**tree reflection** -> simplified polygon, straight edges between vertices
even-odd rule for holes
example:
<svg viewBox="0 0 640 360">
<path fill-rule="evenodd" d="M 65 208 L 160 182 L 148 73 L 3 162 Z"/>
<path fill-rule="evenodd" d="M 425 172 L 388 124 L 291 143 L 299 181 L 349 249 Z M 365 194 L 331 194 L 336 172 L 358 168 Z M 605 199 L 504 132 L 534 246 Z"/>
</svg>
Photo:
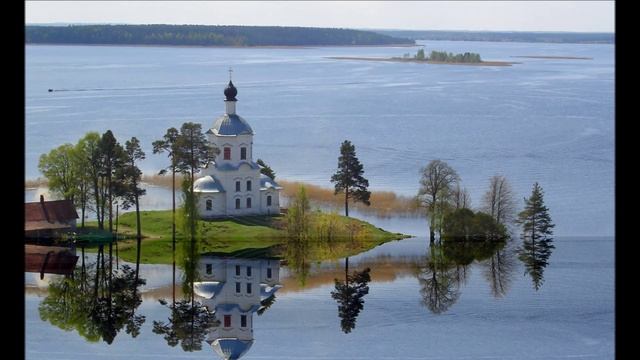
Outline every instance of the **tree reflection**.
<svg viewBox="0 0 640 360">
<path fill-rule="evenodd" d="M 310 268 L 313 261 L 314 246 L 318 243 L 307 238 L 295 236 L 289 236 L 287 238 L 285 258 L 288 267 L 296 277 L 301 287 L 304 287 L 310 272 Z"/>
<path fill-rule="evenodd" d="M 515 261 L 514 252 L 508 243 L 499 247 L 490 258 L 481 263 L 484 268 L 484 276 L 487 280 L 490 286 L 493 297 L 500 298 L 505 296 L 510 286 L 513 276 L 513 271 L 515 268 Z"/>
<path fill-rule="evenodd" d="M 166 301 L 161 298 L 160 303 L 172 311 L 167 323 L 158 321 L 153 321 L 153 333 L 163 335 L 167 344 L 173 347 L 180 343 L 182 349 L 189 352 L 202 350 L 202 343 L 205 339 L 208 330 L 213 327 L 218 326 L 219 322 L 211 312 L 203 305 L 198 302 L 194 302 L 190 299 L 178 301 L 173 305 L 168 305 Z"/>
<path fill-rule="evenodd" d="M 419 269 L 418 277 L 421 287 L 420 293 L 422 297 L 422 304 L 428 308 L 433 314 L 439 314 L 448 310 L 458 299 L 460 295 L 459 286 L 459 277 L 457 273 L 456 264 L 445 256 L 442 245 L 430 244 L 430 252 L 426 259 L 426 265 Z"/>
<path fill-rule="evenodd" d="M 345 259 L 345 282 L 335 279 L 335 290 L 331 292 L 332 298 L 336 300 L 338 304 L 338 315 L 341 320 L 341 327 L 344 333 L 349 333 L 355 326 L 357 318 L 364 305 L 364 297 L 369 291 L 368 283 L 370 282 L 370 267 L 359 272 L 355 270 L 352 275 L 349 275 L 348 264 L 349 258 Z"/>
<path fill-rule="evenodd" d="M 141 315 L 136 315 L 135 311 L 142 301 L 137 288 L 145 284 L 146 280 L 136 278 L 135 270 L 125 264 L 118 270 L 113 271 L 112 266 L 106 267 L 104 257 L 104 247 L 100 246 L 98 253 L 98 261 L 94 264 L 77 268 L 73 276 L 62 278 L 51 283 L 48 289 L 48 294 L 39 306 L 39 313 L 42 321 L 48 321 L 53 325 L 65 330 L 75 330 L 82 336 L 89 341 L 95 342 L 101 339 L 110 345 L 122 329 L 133 337 L 138 336 L 145 317 Z M 111 255 L 108 262 L 112 261 Z"/>
</svg>

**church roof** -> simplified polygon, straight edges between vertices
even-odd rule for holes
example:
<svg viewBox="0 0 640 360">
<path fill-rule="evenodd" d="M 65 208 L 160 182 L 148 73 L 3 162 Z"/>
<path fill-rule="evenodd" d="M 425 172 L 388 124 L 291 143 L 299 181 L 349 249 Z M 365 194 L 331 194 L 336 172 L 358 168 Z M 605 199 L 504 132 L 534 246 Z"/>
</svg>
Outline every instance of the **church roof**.
<svg viewBox="0 0 640 360">
<path fill-rule="evenodd" d="M 282 190 L 282 187 L 269 177 L 261 173 L 260 178 L 260 190 L 267 190 L 271 188 L 278 190 Z"/>
<path fill-rule="evenodd" d="M 216 120 L 212 129 L 211 128 L 212 133 L 218 136 L 226 136 L 249 135 L 254 135 L 253 131 L 249 124 L 241 117 L 236 114 L 225 114 L 216 119 Z"/>
<path fill-rule="evenodd" d="M 211 175 L 207 175 L 197 179 L 194 183 L 194 191 L 204 193 L 212 193 L 225 192 L 220 182 Z"/>
<path fill-rule="evenodd" d="M 234 360 L 238 359 L 242 356 L 249 350 L 253 343 L 253 340 L 240 340 L 236 338 L 220 338 L 222 339 L 217 339 L 210 344 L 214 350 L 222 359 L 229 360 Z"/>
<path fill-rule="evenodd" d="M 258 169 L 259 167 L 258 163 L 246 161 L 241 161 L 237 166 L 230 163 L 221 163 L 223 164 L 215 163 L 214 165 L 217 170 L 224 171 L 233 171 L 237 170 L 244 164 L 248 165 L 253 169 Z"/>
</svg>

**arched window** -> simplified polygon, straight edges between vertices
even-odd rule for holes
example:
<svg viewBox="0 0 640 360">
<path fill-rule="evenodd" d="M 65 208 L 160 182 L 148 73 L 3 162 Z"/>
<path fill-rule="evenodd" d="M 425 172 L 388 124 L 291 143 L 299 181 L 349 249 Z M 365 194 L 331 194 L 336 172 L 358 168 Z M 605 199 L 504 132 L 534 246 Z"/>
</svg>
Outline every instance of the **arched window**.
<svg viewBox="0 0 640 360">
<path fill-rule="evenodd" d="M 247 208 L 251 208 L 251 198 L 247 198 L 246 201 L 246 206 Z"/>
<path fill-rule="evenodd" d="M 224 160 L 230 160 L 231 158 L 231 148 L 229 147 L 224 147 Z"/>
<path fill-rule="evenodd" d="M 206 202 L 206 209 L 207 211 L 211 211 L 212 209 L 212 201 L 211 199 L 207 199 Z"/>
<path fill-rule="evenodd" d="M 247 191 L 251 191 L 252 189 L 252 184 L 251 180 L 247 180 L 246 183 L 246 189 Z"/>
<path fill-rule="evenodd" d="M 236 209 L 240 209 L 240 199 L 238 198 L 239 199 L 235 199 L 235 207 Z"/>
<path fill-rule="evenodd" d="M 267 206 L 271 206 L 272 204 L 272 197 L 273 196 L 269 195 L 267 197 Z"/>
<path fill-rule="evenodd" d="M 241 147 L 241 160 L 246 160 L 247 156 L 247 148 L 245 147 Z"/>
</svg>

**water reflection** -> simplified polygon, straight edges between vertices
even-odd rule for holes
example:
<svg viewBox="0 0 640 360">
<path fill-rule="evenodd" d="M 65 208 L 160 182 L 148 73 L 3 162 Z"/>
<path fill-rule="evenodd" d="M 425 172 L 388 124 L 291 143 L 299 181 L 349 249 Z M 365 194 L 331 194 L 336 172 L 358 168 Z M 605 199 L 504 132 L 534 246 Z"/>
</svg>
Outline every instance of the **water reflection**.
<svg viewBox="0 0 640 360">
<path fill-rule="evenodd" d="M 107 267 L 104 258 L 104 246 L 99 249 L 98 262 L 76 268 L 73 275 L 55 280 L 49 285 L 47 295 L 39 306 L 39 313 L 42 320 L 67 331 L 75 330 L 82 336 L 89 341 L 95 342 L 101 339 L 109 344 L 113 342 L 117 334 L 123 329 L 134 338 L 139 335 L 141 326 L 145 320 L 144 316 L 135 314 L 136 309 L 142 302 L 138 289 L 147 282 L 143 279 L 138 278 L 134 270 L 126 265 L 113 269 L 111 253 L 108 259 Z"/>
<path fill-rule="evenodd" d="M 526 274 L 530 276 L 535 290 L 538 291 L 544 282 L 544 270 L 548 264 L 548 260 L 552 252 L 555 247 L 552 243 L 552 238 L 550 237 L 535 240 L 530 237 L 525 237 L 522 244 L 517 250 L 518 258 L 524 265 Z"/>
<path fill-rule="evenodd" d="M 486 268 L 485 275 L 489 281 L 494 296 L 499 297 L 505 295 L 507 290 L 513 268 L 513 253 L 506 249 L 507 242 L 500 242 L 482 241 L 478 242 L 466 241 L 446 241 L 441 244 L 437 243 L 430 244 L 428 253 L 424 260 L 423 264 L 418 266 L 416 273 L 420 286 L 420 292 L 422 299 L 422 304 L 435 314 L 440 314 L 445 312 L 459 300 L 461 286 L 465 284 L 470 271 L 469 267 L 475 261 L 479 262 Z"/>
<path fill-rule="evenodd" d="M 259 259 L 249 259 L 209 255 L 202 255 L 199 262 L 198 269 L 201 280 L 194 283 L 194 291 L 203 304 L 211 313 L 215 313 L 217 320 L 216 325 L 206 328 L 206 341 L 222 359 L 238 359 L 248 351 L 254 342 L 253 325 L 253 314 L 262 315 L 275 301 L 275 292 L 283 286 L 279 282 L 280 260 L 263 258 Z"/>
<path fill-rule="evenodd" d="M 355 326 L 357 317 L 364 306 L 364 296 L 369 293 L 369 288 L 368 284 L 371 280 L 370 273 L 370 268 L 367 268 L 362 271 L 354 271 L 350 276 L 349 271 L 349 257 L 345 258 L 345 278 L 344 282 L 335 278 L 335 290 L 331 292 L 332 298 L 338 302 L 338 315 L 341 320 L 341 328 L 344 333 L 349 333 Z"/>
</svg>

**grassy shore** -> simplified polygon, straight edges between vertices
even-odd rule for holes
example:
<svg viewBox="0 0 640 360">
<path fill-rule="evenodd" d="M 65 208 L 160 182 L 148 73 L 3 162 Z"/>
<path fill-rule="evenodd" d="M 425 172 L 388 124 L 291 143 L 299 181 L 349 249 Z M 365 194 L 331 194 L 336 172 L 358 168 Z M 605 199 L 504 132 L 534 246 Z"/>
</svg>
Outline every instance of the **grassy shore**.
<svg viewBox="0 0 640 360">
<path fill-rule="evenodd" d="M 200 244 L 199 253 L 214 253 L 285 257 L 287 240 L 284 224 L 284 216 L 247 216 L 249 217 L 219 219 L 210 221 L 202 220 L 197 223 L 198 238 Z M 357 228 L 358 236 L 357 241 L 349 241 L 348 245 L 339 239 L 331 246 L 331 251 L 326 250 L 326 246 L 317 246 L 325 250 L 316 252 L 317 256 L 316 260 L 357 254 L 388 241 L 401 239 L 409 236 L 397 233 L 391 233 L 360 220 L 344 217 L 336 214 L 318 213 L 315 219 L 319 224 L 331 220 L 336 220 L 343 225 Z M 172 264 L 172 214 L 170 210 L 141 212 L 142 235 L 141 263 Z M 136 240 L 132 238 L 136 231 L 135 212 L 130 212 L 120 216 L 118 220 L 118 234 L 127 238 L 118 242 L 118 256 L 128 262 L 135 262 L 136 254 Z M 178 228 L 176 248 L 180 251 L 184 235 Z M 94 228 L 98 225 L 94 222 L 88 222 L 88 228 Z M 86 250 L 95 251 L 95 247 Z"/>
</svg>

